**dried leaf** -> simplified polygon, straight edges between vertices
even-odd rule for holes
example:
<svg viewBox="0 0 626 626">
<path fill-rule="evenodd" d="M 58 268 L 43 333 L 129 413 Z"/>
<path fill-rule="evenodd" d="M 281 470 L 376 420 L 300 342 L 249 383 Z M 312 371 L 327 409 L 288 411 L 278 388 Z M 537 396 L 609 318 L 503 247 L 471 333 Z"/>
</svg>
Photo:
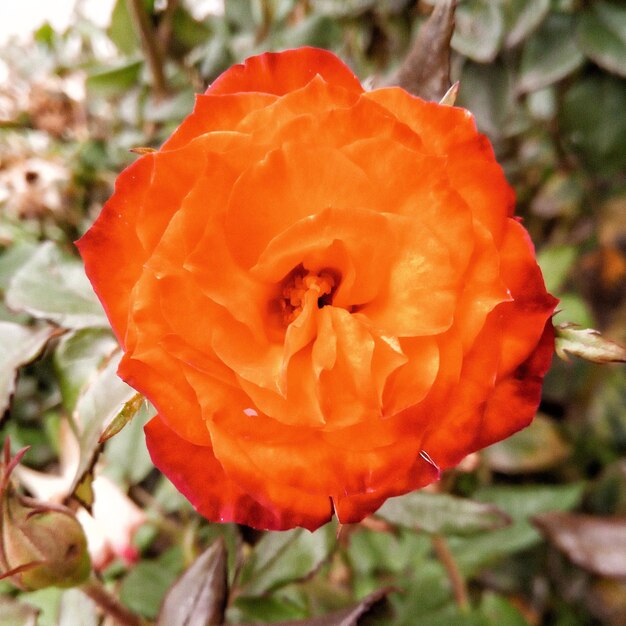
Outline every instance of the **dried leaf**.
<svg viewBox="0 0 626 626">
<path fill-rule="evenodd" d="M 616 362 L 626 362 L 626 348 L 603 337 L 599 331 L 592 329 L 583 329 L 574 324 L 566 323 L 556 326 L 556 353 L 562 360 L 569 361 L 569 355 L 573 355 L 588 361 L 602 364 Z"/>
<path fill-rule="evenodd" d="M 442 98 L 439 103 L 439 104 L 447 106 L 454 106 L 459 90 L 460 84 L 457 80 L 448 90 Z"/>
<path fill-rule="evenodd" d="M 281 622 L 276 623 L 274 626 L 358 626 L 361 619 L 377 608 L 392 589 L 386 588 L 374 592 L 368 595 L 355 605 L 323 616 L 300 620 Z M 253 626 L 249 624 L 240 626 Z"/>
<path fill-rule="evenodd" d="M 189 567 L 167 592 L 160 610 L 156 626 L 169 626 L 175 624 L 181 626 L 211 626 L 223 624 L 224 614 L 228 593 L 227 570 L 227 553 L 223 539 L 220 537 Z"/>
<path fill-rule="evenodd" d="M 454 17 L 456 5 L 456 0 L 441 0 L 435 7 L 427 22 L 421 27 L 413 47 L 397 72 L 390 80 L 390 84 L 395 84 L 424 99 L 434 101 L 439 101 L 447 94 L 450 84 L 450 43 L 454 27 Z"/>
<path fill-rule="evenodd" d="M 152 153 L 158 151 L 154 148 L 150 147 L 134 147 L 129 150 L 129 152 L 141 155 Z"/>
<path fill-rule="evenodd" d="M 20 603 L 7 596 L 2 596 L 0 599 L 0 626 L 36 626 L 39 612 L 39 609 L 33 607 L 27 604 Z"/>
<path fill-rule="evenodd" d="M 548 539 L 572 561 L 580 567 L 600 575 L 612 578 L 626 578 L 626 517 L 622 516 L 611 518 L 561 512 L 548 512 L 533 518 L 533 522 Z"/>
</svg>

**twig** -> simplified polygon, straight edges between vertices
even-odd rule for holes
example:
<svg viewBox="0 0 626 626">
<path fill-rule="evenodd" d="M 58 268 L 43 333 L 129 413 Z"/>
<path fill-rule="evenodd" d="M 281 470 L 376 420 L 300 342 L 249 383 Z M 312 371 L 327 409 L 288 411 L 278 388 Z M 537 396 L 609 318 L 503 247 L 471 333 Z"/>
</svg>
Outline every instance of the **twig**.
<svg viewBox="0 0 626 626">
<path fill-rule="evenodd" d="M 108 615 L 118 622 L 119 626 L 146 626 L 147 622 L 137 615 L 126 608 L 110 593 L 106 589 L 99 580 L 92 575 L 90 579 L 79 588 L 87 595 Z"/>
<path fill-rule="evenodd" d="M 466 583 L 460 571 L 446 540 L 442 535 L 434 534 L 431 539 L 437 558 L 439 559 L 446 571 L 451 584 L 455 600 L 460 609 L 464 611 L 469 610 L 469 601 Z"/>
<path fill-rule="evenodd" d="M 140 38 L 141 42 L 153 79 L 155 96 L 159 98 L 163 97 L 168 91 L 163 68 L 163 61 L 161 51 L 151 24 L 147 15 L 144 9 L 142 0 L 126 0 L 128 9 Z"/>
<path fill-rule="evenodd" d="M 160 45 L 160 48 L 163 54 L 166 54 L 170 44 L 173 31 L 173 24 L 174 16 L 178 7 L 180 0 L 168 0 L 167 5 L 162 14 L 160 22 L 157 31 L 157 39 Z"/>
</svg>

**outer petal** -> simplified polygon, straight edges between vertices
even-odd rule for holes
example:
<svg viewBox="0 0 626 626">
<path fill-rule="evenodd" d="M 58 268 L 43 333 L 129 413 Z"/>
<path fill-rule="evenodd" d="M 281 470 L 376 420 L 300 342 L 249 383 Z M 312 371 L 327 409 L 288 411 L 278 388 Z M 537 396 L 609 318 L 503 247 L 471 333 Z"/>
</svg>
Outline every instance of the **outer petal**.
<svg viewBox="0 0 626 626">
<path fill-rule="evenodd" d="M 216 459 L 210 446 L 195 445 L 180 437 L 167 427 L 157 415 L 145 427 L 147 445 L 154 464 L 163 470 L 176 487 L 192 504 L 200 514 L 213 521 L 242 523 L 259 529 L 274 530 L 282 530 L 300 526 L 313 530 L 330 520 L 330 502 L 325 506 L 316 506 L 314 502 L 310 502 L 310 506 L 295 511 L 283 506 L 273 508 L 262 505 L 226 475 L 221 465 Z"/>
<path fill-rule="evenodd" d="M 206 91 L 211 94 L 217 94 L 245 92 L 261 92 L 280 96 L 303 87 L 317 74 L 321 75 L 326 81 L 359 93 L 363 91 L 360 83 L 349 68 L 330 52 L 316 48 L 305 47 L 278 53 L 266 53 L 246 59 L 243 63 L 233 66 L 217 78 Z"/>
<path fill-rule="evenodd" d="M 468 454 L 486 445 L 510 435 L 527 425 L 532 420 L 540 400 L 541 381 L 550 364 L 553 341 L 550 319 L 557 302 L 546 290 L 527 234 L 517 222 L 508 219 L 501 257 L 501 276 L 511 293 L 513 301 L 500 303 L 489 315 L 470 352 L 465 355 L 458 382 L 452 381 L 453 388 L 437 387 L 421 410 L 441 412 L 436 422 L 432 422 L 424 439 L 424 448 L 442 468 L 453 466 Z"/>
<path fill-rule="evenodd" d="M 431 102 L 426 102 L 409 94 L 400 88 L 387 88 L 371 91 L 365 96 L 384 106 L 395 116 L 414 130 L 422 139 L 425 150 L 439 156 L 447 156 L 449 160 L 447 170 L 451 185 L 471 207 L 475 215 L 492 233 L 496 241 L 500 240 L 505 218 L 513 214 L 515 200 L 513 192 L 495 159 L 492 147 L 485 136 L 477 132 L 474 119 L 469 111 L 454 107 L 444 107 Z"/>
</svg>

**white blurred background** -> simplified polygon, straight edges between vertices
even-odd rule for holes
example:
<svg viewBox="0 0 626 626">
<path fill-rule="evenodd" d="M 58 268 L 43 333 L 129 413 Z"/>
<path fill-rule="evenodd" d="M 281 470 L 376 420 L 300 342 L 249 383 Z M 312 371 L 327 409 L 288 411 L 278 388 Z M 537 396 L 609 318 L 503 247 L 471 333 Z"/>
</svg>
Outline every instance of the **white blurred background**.
<svg viewBox="0 0 626 626">
<path fill-rule="evenodd" d="M 110 16 L 116 0 L 0 0 L 0 46 L 13 38 L 22 41 L 28 40 L 34 31 L 47 21 L 57 31 L 64 31 L 72 22 L 73 17 L 78 10 L 91 21 L 104 28 L 109 24 Z M 210 13 L 223 13 L 223 0 L 188 0 L 185 4 L 195 17 L 199 18 Z M 165 0 L 160 4 L 166 4 Z"/>
</svg>

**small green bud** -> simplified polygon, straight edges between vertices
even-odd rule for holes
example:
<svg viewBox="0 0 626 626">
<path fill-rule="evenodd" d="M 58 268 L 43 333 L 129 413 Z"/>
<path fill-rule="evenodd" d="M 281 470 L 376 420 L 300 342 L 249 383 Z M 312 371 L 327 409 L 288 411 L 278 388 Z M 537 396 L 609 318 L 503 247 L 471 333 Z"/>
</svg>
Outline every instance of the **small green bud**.
<svg viewBox="0 0 626 626">
<path fill-rule="evenodd" d="M 2 470 L 0 480 L 0 567 L 2 571 L 0 578 L 8 578 L 19 587 L 26 590 L 35 590 L 51 586 L 68 587 L 79 585 L 87 579 L 91 570 L 86 538 L 82 527 L 70 509 L 64 506 L 42 503 L 19 494 L 10 481 L 10 475 L 27 450 L 22 450 L 11 460 L 8 439 L 4 448 L 4 461 L 0 466 Z"/>
</svg>

